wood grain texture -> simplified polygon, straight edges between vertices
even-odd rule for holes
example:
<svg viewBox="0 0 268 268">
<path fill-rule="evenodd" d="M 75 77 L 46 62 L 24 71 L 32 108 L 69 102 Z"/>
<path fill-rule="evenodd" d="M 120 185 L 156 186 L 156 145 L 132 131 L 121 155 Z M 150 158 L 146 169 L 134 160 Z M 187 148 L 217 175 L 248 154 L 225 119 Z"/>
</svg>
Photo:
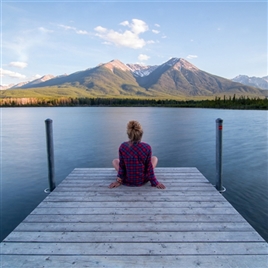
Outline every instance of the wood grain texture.
<svg viewBox="0 0 268 268">
<path fill-rule="evenodd" d="M 33 211 L 1 244 L 1 267 L 112 267 L 177 267 L 239 267 L 248 268 L 267 267 L 268 259 L 268 249 L 267 244 L 262 238 L 208 181 L 196 168 L 156 168 L 155 172 L 158 179 L 166 185 L 166 190 L 159 190 L 147 184 L 141 187 L 131 187 L 121 186 L 111 190 L 107 187 L 115 178 L 117 173 L 111 168 L 76 168 L 65 180 L 36 207 Z"/>
</svg>

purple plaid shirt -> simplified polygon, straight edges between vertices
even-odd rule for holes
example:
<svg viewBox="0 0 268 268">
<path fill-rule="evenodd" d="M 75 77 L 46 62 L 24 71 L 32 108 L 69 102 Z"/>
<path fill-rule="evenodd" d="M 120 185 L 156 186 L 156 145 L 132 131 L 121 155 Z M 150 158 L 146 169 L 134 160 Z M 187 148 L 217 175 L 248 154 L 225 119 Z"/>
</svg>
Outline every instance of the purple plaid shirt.
<svg viewBox="0 0 268 268">
<path fill-rule="evenodd" d="M 119 159 L 120 161 L 119 166 L 119 170 L 117 176 L 123 180 L 123 184 L 129 186 L 141 186 L 150 180 L 152 186 L 155 186 L 159 184 L 155 176 L 153 167 L 151 161 L 152 151 L 150 145 L 143 142 L 138 142 L 131 144 L 129 142 L 125 142 L 120 145 L 119 150 Z"/>
</svg>

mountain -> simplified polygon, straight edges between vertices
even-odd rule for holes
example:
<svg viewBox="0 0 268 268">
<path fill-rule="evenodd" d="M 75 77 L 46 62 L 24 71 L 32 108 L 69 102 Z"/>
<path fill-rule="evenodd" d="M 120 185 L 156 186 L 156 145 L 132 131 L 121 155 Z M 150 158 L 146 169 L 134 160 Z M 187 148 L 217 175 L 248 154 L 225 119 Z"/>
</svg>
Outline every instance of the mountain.
<svg viewBox="0 0 268 268">
<path fill-rule="evenodd" d="M 73 74 L 56 77 L 49 76 L 41 81 L 35 80 L 20 87 L 20 89 L 33 89 L 40 92 L 43 90 L 42 95 L 49 89 L 61 91 L 79 89 L 79 96 L 83 95 L 82 91 L 84 95 L 99 96 L 126 96 L 133 97 L 137 96 L 158 97 L 172 98 L 176 97 L 233 95 L 234 94 L 252 96 L 263 96 L 264 94 L 262 90 L 249 86 L 244 85 L 219 76 L 213 75 L 201 70 L 186 60 L 181 58 L 173 58 L 168 61 L 158 66 L 147 66 L 136 64 L 125 64 L 118 60 L 113 60 L 107 63 L 102 63 L 95 67 L 73 73 Z"/>
<path fill-rule="evenodd" d="M 46 75 L 42 76 L 42 77 L 31 81 L 25 82 L 20 83 L 15 85 L 9 88 L 12 89 L 21 88 L 30 87 L 36 85 L 37 85 L 51 79 L 55 77 L 54 75 Z"/>
<path fill-rule="evenodd" d="M 148 75 L 158 67 L 157 65 L 152 66 L 148 66 L 137 64 L 127 64 L 128 67 L 135 77 L 143 77 Z"/>
<path fill-rule="evenodd" d="M 9 89 L 15 85 L 13 84 L 9 84 L 7 85 L 0 85 L 0 90 L 5 90 Z"/>
<path fill-rule="evenodd" d="M 226 94 L 228 95 L 236 93 L 245 94 L 258 94 L 260 91 L 252 87 L 249 87 L 215 75 L 210 74 L 199 69 L 195 66 L 184 59 L 178 58 L 173 58 L 158 67 L 148 75 L 137 79 L 139 85 L 149 90 L 166 93 L 173 95 L 192 96 L 208 96 L 220 94 Z"/>
<path fill-rule="evenodd" d="M 20 88 L 24 88 L 49 87 L 55 86 L 63 88 L 64 87 L 72 87 L 81 88 L 85 90 L 90 92 L 93 96 L 116 95 L 114 96 L 123 95 L 142 95 L 149 96 L 152 94 L 147 94 L 146 90 L 140 87 L 137 82 L 135 78 L 132 74 L 128 66 L 124 64 L 118 60 L 112 60 L 112 61 L 86 70 L 77 72 L 69 75 L 60 77 L 56 77 L 44 82 L 38 84 L 32 85 L 25 85 Z"/>
<path fill-rule="evenodd" d="M 246 75 L 239 75 L 232 79 L 232 81 L 233 81 L 241 83 L 245 85 L 247 85 L 255 87 L 262 89 L 268 90 L 268 76 L 260 77 L 250 77 Z"/>
</svg>

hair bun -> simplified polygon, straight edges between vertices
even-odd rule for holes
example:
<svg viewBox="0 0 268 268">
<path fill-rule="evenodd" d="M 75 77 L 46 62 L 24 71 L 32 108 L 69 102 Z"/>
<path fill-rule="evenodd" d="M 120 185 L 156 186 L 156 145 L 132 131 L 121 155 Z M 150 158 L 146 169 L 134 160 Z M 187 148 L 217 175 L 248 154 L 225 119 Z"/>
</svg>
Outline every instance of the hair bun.
<svg viewBox="0 0 268 268">
<path fill-rule="evenodd" d="M 143 133 L 142 127 L 140 123 L 137 121 L 131 120 L 133 121 L 129 121 L 127 127 L 127 133 L 129 137 L 130 140 L 133 141 L 140 141 L 142 137 Z"/>
<path fill-rule="evenodd" d="M 139 122 L 132 120 L 134 121 L 130 121 L 128 125 L 128 128 L 132 130 L 138 131 L 142 129 L 142 128 Z"/>
</svg>

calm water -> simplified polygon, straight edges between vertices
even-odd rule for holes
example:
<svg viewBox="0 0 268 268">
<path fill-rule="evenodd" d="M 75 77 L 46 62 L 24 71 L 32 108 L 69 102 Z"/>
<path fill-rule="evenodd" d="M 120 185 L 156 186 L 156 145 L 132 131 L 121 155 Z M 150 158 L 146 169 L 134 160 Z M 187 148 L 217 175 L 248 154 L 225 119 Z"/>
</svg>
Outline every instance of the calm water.
<svg viewBox="0 0 268 268">
<path fill-rule="evenodd" d="M 268 242 L 268 170 L 267 161 L 268 157 L 267 146 L 267 111 L 246 111 L 230 110 L 175 108 L 100 108 L 84 107 L 82 108 L 1 108 L 1 240 L 5 238 L 46 196 L 44 189 L 48 188 L 47 163 L 45 128 L 44 120 L 50 117 L 53 121 L 56 184 L 60 183 L 75 167 L 111 167 L 111 160 L 117 156 L 118 147 L 121 142 L 127 140 L 126 133 L 126 125 L 129 120 L 135 119 L 142 123 L 144 130 L 144 141 L 150 143 L 153 149 L 153 153 L 159 157 L 159 167 L 197 167 L 213 184 L 215 177 L 215 119 L 223 118 L 223 184 L 227 191 L 223 194 L 229 201 Z"/>
</svg>

